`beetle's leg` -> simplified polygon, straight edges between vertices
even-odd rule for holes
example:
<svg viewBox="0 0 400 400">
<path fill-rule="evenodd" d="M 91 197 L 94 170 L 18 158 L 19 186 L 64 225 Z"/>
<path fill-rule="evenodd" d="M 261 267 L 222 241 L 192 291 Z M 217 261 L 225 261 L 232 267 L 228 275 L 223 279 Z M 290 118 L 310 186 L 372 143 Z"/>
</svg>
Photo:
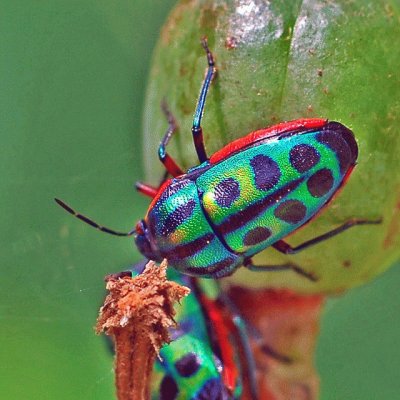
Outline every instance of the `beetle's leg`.
<svg viewBox="0 0 400 400">
<path fill-rule="evenodd" d="M 166 170 L 164 173 L 162 178 L 157 188 L 151 185 L 138 181 L 135 183 L 135 187 L 138 192 L 142 194 L 151 198 L 154 198 L 158 192 L 159 189 L 162 185 L 167 179 L 170 173 Z"/>
<path fill-rule="evenodd" d="M 237 334 L 237 338 L 239 343 L 239 347 L 243 352 L 245 362 L 243 366 L 243 373 L 247 383 L 248 383 L 249 391 L 251 395 L 251 398 L 255 400 L 259 399 L 257 383 L 255 377 L 256 365 L 252 351 L 250 345 L 249 339 L 247 333 L 247 329 L 246 324 L 242 318 L 237 311 L 233 310 L 237 307 L 233 307 L 232 303 L 229 299 L 229 307 L 232 312 L 231 321 Z"/>
<path fill-rule="evenodd" d="M 153 198 L 156 196 L 158 189 L 148 184 L 147 184 L 139 181 L 135 183 L 135 187 L 137 191 L 146 196 Z"/>
<path fill-rule="evenodd" d="M 240 339 L 244 342 L 243 345 L 244 348 L 249 348 L 250 354 L 251 355 L 250 360 L 253 358 L 249 345 L 247 338 L 247 336 L 251 336 L 256 342 L 259 349 L 266 355 L 282 363 L 287 364 L 291 364 L 293 361 L 293 359 L 286 355 L 276 350 L 271 346 L 265 342 L 263 337 L 258 328 L 250 321 L 241 314 L 238 310 L 235 304 L 230 297 L 223 293 L 223 298 L 225 303 L 227 303 L 232 311 L 232 320 L 236 327 L 241 333 L 241 337 Z"/>
<path fill-rule="evenodd" d="M 175 119 L 168 107 L 164 99 L 161 104 L 161 108 L 167 119 L 168 123 L 168 128 L 159 146 L 158 152 L 160 161 L 162 162 L 166 169 L 158 187 L 153 186 L 139 181 L 135 183 L 135 187 L 137 191 L 146 196 L 153 198 L 157 195 L 158 190 L 167 179 L 170 173 L 173 177 L 184 174 L 182 170 L 171 156 L 166 152 L 166 148 L 173 134 L 177 131 L 178 127 Z"/>
<path fill-rule="evenodd" d="M 208 47 L 207 39 L 203 38 L 201 42 L 203 47 L 206 52 L 208 65 L 207 70 L 206 76 L 203 82 L 197 104 L 193 121 L 192 129 L 192 133 L 195 147 L 200 163 L 207 161 L 208 158 L 206 152 L 203 138 L 203 134 L 201 125 L 201 121 L 203 114 L 207 93 L 212 80 L 216 72 L 214 57 Z"/>
<path fill-rule="evenodd" d="M 166 152 L 166 148 L 173 134 L 177 131 L 178 127 L 176 121 L 174 117 L 168 108 L 168 107 L 164 99 L 161 104 L 162 110 L 166 117 L 168 121 L 168 128 L 160 144 L 158 151 L 160 161 L 162 162 L 169 174 L 175 177 L 183 174 L 183 170 L 182 170 L 171 156 Z"/>
<path fill-rule="evenodd" d="M 167 119 L 168 123 L 168 128 L 159 146 L 158 152 L 160 161 L 162 162 L 166 169 L 162 179 L 158 187 L 153 186 L 139 181 L 135 183 L 135 187 L 137 191 L 144 195 L 149 197 L 154 198 L 162 184 L 167 180 L 169 174 L 171 174 L 173 177 L 184 174 L 182 170 L 171 156 L 166 152 L 166 148 L 172 136 L 178 129 L 176 121 L 174 117 L 168 108 L 165 100 L 163 100 L 161 104 L 161 108 Z"/>
<path fill-rule="evenodd" d="M 115 279 L 127 277 L 134 277 L 142 273 L 149 262 L 150 260 L 146 258 L 145 258 L 140 261 L 129 268 L 129 269 L 115 273 L 109 274 L 104 277 L 104 279 L 106 282 L 110 279 Z"/>
<path fill-rule="evenodd" d="M 288 356 L 284 354 L 279 352 L 266 343 L 262 343 L 259 348 L 262 352 L 267 356 L 274 359 L 279 362 L 283 364 L 292 364 L 294 360 Z"/>
<path fill-rule="evenodd" d="M 304 270 L 296 264 L 292 263 L 288 263 L 277 265 L 254 265 L 251 258 L 245 258 L 243 265 L 247 268 L 252 271 L 258 272 L 273 271 L 280 271 L 291 270 L 304 277 L 311 281 L 315 282 L 319 279 L 312 273 Z"/>
<path fill-rule="evenodd" d="M 351 219 L 338 227 L 321 235 L 307 241 L 295 247 L 291 247 L 289 244 L 282 240 L 278 241 L 272 245 L 275 249 L 282 253 L 287 254 L 294 254 L 299 252 L 321 242 L 322 242 L 339 234 L 354 226 L 361 225 L 378 224 L 382 222 L 382 219 L 375 220 L 355 219 Z"/>
</svg>

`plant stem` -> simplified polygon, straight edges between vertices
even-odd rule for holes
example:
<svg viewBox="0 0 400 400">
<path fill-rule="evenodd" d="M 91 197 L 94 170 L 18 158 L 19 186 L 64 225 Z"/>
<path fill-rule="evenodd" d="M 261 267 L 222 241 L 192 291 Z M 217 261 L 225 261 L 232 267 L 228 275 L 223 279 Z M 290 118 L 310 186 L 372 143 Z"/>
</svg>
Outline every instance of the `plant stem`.
<svg viewBox="0 0 400 400">
<path fill-rule="evenodd" d="M 173 304 L 188 294 L 190 290 L 166 279 L 166 273 L 167 265 L 165 261 L 159 267 L 153 262 L 148 263 L 143 273 L 133 278 L 122 274 L 109 276 L 106 280 L 109 292 L 100 311 L 96 327 L 96 333 L 104 332 L 113 338 L 115 345 L 115 376 L 117 395 L 118 400 L 149 400 L 151 375 L 154 362 L 162 345 L 170 342 L 169 328 L 175 325 Z"/>
</svg>

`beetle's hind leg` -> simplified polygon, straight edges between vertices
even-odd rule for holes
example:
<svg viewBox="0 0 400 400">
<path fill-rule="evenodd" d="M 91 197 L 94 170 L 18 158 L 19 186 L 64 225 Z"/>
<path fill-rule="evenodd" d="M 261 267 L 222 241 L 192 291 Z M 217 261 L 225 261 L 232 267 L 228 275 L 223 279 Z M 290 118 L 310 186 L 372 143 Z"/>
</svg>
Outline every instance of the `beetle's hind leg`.
<svg viewBox="0 0 400 400">
<path fill-rule="evenodd" d="M 199 159 L 199 162 L 202 163 L 208 160 L 205 148 L 202 128 L 201 125 L 201 121 L 203 114 L 204 108 L 209 87 L 215 75 L 216 71 L 214 56 L 209 49 L 207 40 L 208 39 L 204 38 L 200 41 L 206 53 L 208 66 L 206 71 L 206 76 L 203 82 L 200 92 L 196 108 L 192 126 L 192 134 L 196 151 Z"/>
<path fill-rule="evenodd" d="M 361 225 L 381 224 L 382 219 L 375 220 L 357 219 L 350 219 L 338 227 L 321 235 L 307 241 L 295 247 L 290 246 L 289 244 L 282 240 L 278 241 L 271 246 L 283 254 L 295 254 L 312 246 L 322 242 L 339 234 L 354 226 Z"/>
<path fill-rule="evenodd" d="M 288 263 L 276 265 L 254 265 L 251 258 L 246 258 L 243 263 L 244 267 L 248 268 L 249 270 L 257 272 L 274 271 L 282 271 L 291 270 L 313 282 L 319 281 L 318 279 L 313 273 L 306 271 L 296 264 L 292 263 Z"/>
</svg>

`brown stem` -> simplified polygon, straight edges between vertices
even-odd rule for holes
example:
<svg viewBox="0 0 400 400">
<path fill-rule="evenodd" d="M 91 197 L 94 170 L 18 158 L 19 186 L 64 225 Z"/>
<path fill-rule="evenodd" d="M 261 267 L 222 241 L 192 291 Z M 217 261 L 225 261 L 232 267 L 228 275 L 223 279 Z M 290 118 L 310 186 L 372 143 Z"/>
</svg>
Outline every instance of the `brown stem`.
<svg viewBox="0 0 400 400">
<path fill-rule="evenodd" d="M 149 384 L 148 380 L 151 375 L 153 365 L 156 355 L 153 345 L 148 337 L 142 338 L 135 337 L 134 322 L 123 328 L 115 329 L 114 333 L 116 357 L 115 374 L 116 378 L 116 387 L 119 400 L 144 400 L 149 398 Z"/>
<path fill-rule="evenodd" d="M 150 396 L 150 382 L 153 365 L 162 345 L 170 342 L 169 328 L 175 325 L 173 304 L 189 293 L 189 289 L 172 282 L 166 280 L 166 261 L 159 266 L 150 261 L 142 274 L 134 278 L 125 275 L 115 275 L 107 277 L 107 287 L 109 293 L 100 312 L 96 327 L 96 333 L 104 332 L 114 338 L 116 355 L 115 362 L 115 375 L 117 395 L 118 400 L 147 400 Z"/>
</svg>

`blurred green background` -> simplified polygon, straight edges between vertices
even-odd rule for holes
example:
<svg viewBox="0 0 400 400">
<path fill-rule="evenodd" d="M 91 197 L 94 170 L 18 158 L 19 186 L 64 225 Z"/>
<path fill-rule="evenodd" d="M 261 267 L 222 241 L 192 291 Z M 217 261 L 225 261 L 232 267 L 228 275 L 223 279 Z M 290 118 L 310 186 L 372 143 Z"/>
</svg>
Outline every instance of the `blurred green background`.
<svg viewBox="0 0 400 400">
<path fill-rule="evenodd" d="M 112 399 L 114 395 L 111 357 L 104 340 L 94 335 L 93 327 L 104 293 L 103 275 L 118 271 L 139 260 L 140 256 L 130 240 L 102 234 L 72 218 L 55 205 L 52 198 L 59 196 L 84 213 L 105 225 L 127 231 L 145 211 L 148 201 L 134 192 L 133 183 L 142 177 L 142 156 L 141 120 L 145 87 L 151 55 L 161 25 L 175 1 L 169 0 L 122 0 L 113 3 L 103 0 L 3 1 L 0 6 L 0 127 L 3 140 L 1 148 L 1 235 L 2 243 L 0 320 L 0 399 Z M 400 270 L 399 265 L 369 285 L 352 291 L 343 297 L 329 301 L 324 317 L 317 355 L 317 364 L 321 375 L 322 399 L 396 399 L 400 389 L 398 374 L 400 363 L 400 293 L 398 289 Z M 146 155 L 157 163 L 157 152 Z"/>
</svg>

